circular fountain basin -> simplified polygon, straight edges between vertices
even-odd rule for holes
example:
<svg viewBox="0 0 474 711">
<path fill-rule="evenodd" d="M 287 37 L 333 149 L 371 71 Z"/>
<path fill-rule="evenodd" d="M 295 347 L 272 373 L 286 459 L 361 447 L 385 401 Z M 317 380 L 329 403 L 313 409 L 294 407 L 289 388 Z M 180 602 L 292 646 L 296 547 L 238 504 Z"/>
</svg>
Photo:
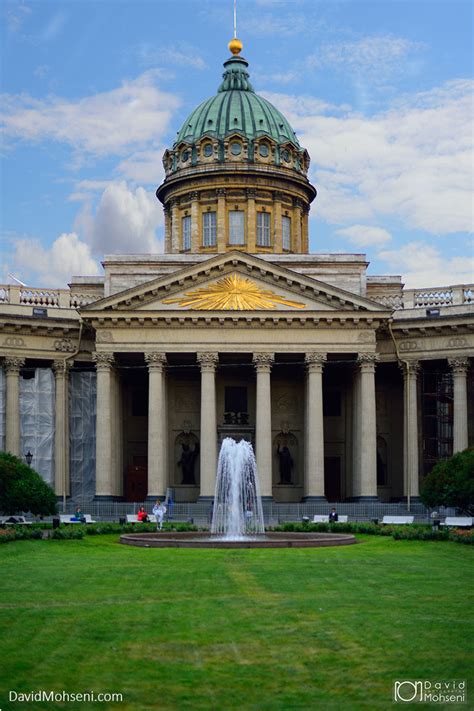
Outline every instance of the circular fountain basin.
<svg viewBox="0 0 474 711">
<path fill-rule="evenodd" d="M 207 532 L 182 532 L 164 531 L 151 533 L 124 534 L 120 536 L 120 543 L 139 547 L 176 548 L 277 548 L 322 547 L 348 545 L 356 543 L 355 536 L 351 534 L 327 533 L 275 532 L 269 532 L 264 535 L 237 539 L 228 539 L 211 535 Z"/>
</svg>

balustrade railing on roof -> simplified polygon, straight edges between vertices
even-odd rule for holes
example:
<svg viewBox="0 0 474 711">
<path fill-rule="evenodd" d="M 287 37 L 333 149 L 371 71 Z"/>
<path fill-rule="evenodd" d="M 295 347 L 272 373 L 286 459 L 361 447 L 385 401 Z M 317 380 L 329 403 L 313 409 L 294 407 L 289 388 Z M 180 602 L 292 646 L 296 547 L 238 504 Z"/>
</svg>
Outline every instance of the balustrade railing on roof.
<svg viewBox="0 0 474 711">
<path fill-rule="evenodd" d="M 0 304 L 4 304 L 28 306 L 39 306 L 49 308 L 76 309 L 98 300 L 101 294 L 95 293 L 73 293 L 68 289 L 45 289 L 15 285 L 0 285 Z"/>
</svg>

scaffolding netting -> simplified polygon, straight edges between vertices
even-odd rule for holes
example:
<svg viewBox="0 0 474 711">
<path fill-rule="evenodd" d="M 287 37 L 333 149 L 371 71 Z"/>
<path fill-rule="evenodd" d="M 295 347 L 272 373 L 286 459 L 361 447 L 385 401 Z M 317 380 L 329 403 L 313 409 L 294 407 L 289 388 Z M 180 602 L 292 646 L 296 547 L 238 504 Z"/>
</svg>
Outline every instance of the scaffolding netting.
<svg viewBox="0 0 474 711">
<path fill-rule="evenodd" d="M 95 494 L 96 472 L 96 372 L 90 372 L 72 371 L 70 375 L 69 404 L 69 436 L 70 458 L 70 493 L 72 498 L 77 501 L 85 501 L 93 499 Z"/>
<path fill-rule="evenodd" d="M 54 441 L 55 419 L 55 387 L 54 374 L 50 368 L 37 368 L 32 371 L 24 370 L 20 378 L 20 457 L 29 451 L 33 456 L 31 466 L 39 473 L 46 482 L 54 488 Z"/>
</svg>

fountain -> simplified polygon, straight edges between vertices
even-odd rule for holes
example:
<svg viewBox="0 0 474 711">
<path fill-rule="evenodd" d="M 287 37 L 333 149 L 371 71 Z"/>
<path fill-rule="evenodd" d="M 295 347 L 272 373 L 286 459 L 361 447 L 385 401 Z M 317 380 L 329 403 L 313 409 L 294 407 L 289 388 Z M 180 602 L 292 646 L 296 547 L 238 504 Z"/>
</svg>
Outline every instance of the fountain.
<svg viewBox="0 0 474 711">
<path fill-rule="evenodd" d="M 211 530 L 211 534 L 226 540 L 243 540 L 265 533 L 263 514 L 256 463 L 252 446 L 250 442 L 242 439 L 238 444 L 233 438 L 224 438 L 219 455 Z"/>
<path fill-rule="evenodd" d="M 120 538 L 120 543 L 142 547 L 257 548 L 310 547 L 345 545 L 355 543 L 355 537 L 350 534 L 309 532 L 273 532 L 265 533 L 263 513 L 256 462 L 251 443 L 245 440 L 237 442 L 231 438 L 225 438 L 222 444 L 219 456 L 210 536 L 208 531 L 188 532 L 162 531 L 155 533 L 122 534 Z"/>
</svg>

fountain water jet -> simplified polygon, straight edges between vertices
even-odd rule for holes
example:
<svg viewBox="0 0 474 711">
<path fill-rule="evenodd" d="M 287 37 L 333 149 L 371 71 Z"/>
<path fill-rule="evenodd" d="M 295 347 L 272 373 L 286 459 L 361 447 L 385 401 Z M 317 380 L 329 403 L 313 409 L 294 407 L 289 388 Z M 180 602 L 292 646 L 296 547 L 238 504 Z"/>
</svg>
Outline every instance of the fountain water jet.
<svg viewBox="0 0 474 711">
<path fill-rule="evenodd" d="M 223 442 L 219 456 L 211 534 L 206 531 L 179 532 L 171 531 L 144 533 L 122 534 L 119 541 L 123 544 L 151 548 L 157 547 L 228 548 L 266 548 L 335 546 L 352 544 L 357 542 L 352 534 L 288 532 L 270 532 L 265 535 L 262 507 L 256 463 L 251 443 L 243 440 L 238 443 L 231 438 L 226 438 Z"/>
<path fill-rule="evenodd" d="M 233 438 L 225 438 L 222 444 L 218 462 L 213 513 L 211 528 L 211 533 L 227 540 L 239 540 L 265 533 L 262 505 L 260 494 L 258 475 L 254 453 L 250 442 L 242 439 L 238 444 Z"/>
</svg>

